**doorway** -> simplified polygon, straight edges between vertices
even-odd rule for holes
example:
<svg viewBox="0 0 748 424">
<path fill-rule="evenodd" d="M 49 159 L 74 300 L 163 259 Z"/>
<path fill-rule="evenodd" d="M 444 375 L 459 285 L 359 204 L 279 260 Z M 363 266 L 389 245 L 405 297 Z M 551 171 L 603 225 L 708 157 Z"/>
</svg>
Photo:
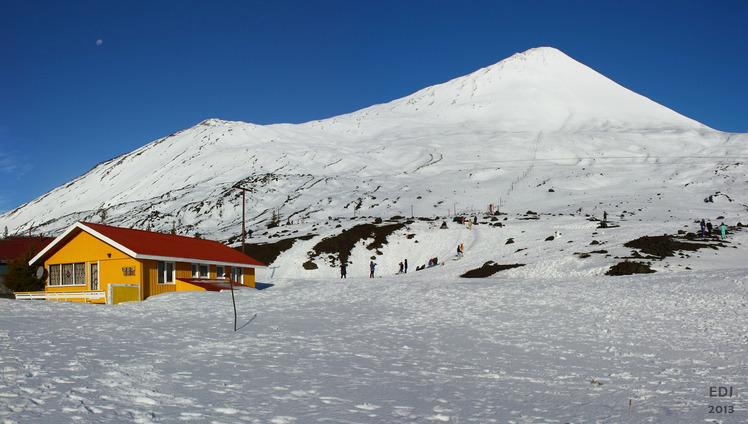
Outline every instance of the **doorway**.
<svg viewBox="0 0 748 424">
<path fill-rule="evenodd" d="M 98 263 L 94 263 L 90 264 L 90 290 L 99 290 L 99 282 Z"/>
</svg>

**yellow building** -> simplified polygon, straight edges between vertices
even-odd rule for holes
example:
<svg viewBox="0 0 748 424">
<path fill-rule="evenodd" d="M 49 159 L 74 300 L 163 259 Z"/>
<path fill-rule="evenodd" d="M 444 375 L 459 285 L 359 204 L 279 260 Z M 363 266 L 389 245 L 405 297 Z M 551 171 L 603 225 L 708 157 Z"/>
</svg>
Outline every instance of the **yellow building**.
<svg viewBox="0 0 748 424">
<path fill-rule="evenodd" d="M 45 290 L 41 295 L 17 293 L 16 298 L 39 298 L 100 303 L 116 303 L 129 300 L 143 300 L 153 295 L 176 291 L 204 290 L 215 291 L 237 287 L 255 287 L 255 269 L 267 266 L 258 261 L 216 241 L 207 240 L 83 222 L 78 222 L 70 227 L 33 258 L 29 264 L 44 264 Z"/>
</svg>

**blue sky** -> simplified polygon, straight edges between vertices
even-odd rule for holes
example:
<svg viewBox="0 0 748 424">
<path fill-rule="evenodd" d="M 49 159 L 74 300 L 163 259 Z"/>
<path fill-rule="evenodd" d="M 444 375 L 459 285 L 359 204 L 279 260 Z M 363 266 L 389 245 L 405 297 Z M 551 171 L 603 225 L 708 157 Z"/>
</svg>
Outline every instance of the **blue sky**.
<svg viewBox="0 0 748 424">
<path fill-rule="evenodd" d="M 714 129 L 731 132 L 748 132 L 748 1 L 724 1 L 535 1 L 305 0 L 121 1 L 107 0 L 75 1 L 0 0 L 0 212 L 10 210 L 67 182 L 105 161 L 209 118 L 244 121 L 259 124 L 298 123 L 331 117 L 406 96 L 420 89 L 467 74 L 529 48 L 550 45 L 630 89 Z"/>
</svg>

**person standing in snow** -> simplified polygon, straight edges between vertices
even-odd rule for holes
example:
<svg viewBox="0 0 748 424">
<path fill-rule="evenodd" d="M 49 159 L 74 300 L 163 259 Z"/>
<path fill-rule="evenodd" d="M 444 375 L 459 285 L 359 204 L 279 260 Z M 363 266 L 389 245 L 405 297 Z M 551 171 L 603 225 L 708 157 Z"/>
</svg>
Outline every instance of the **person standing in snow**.
<svg viewBox="0 0 748 424">
<path fill-rule="evenodd" d="M 700 222 L 701 233 L 702 237 L 705 235 L 705 231 L 706 225 L 705 219 L 702 218 Z"/>
<path fill-rule="evenodd" d="M 407 259 L 404 259 L 404 273 L 407 273 L 408 264 Z"/>
<path fill-rule="evenodd" d="M 707 224 L 706 225 L 707 229 L 707 233 L 710 238 L 712 235 L 713 226 L 710 220 L 707 220 Z"/>
<path fill-rule="evenodd" d="M 727 228 L 723 221 L 719 227 L 718 227 L 721 233 L 721 238 L 724 240 L 726 237 L 726 230 Z"/>
<path fill-rule="evenodd" d="M 457 248 L 457 257 L 458 259 L 462 258 L 462 249 L 461 245 L 458 245 Z"/>
<path fill-rule="evenodd" d="M 341 262 L 340 270 L 341 274 L 341 278 L 347 278 L 347 267 L 345 262 Z"/>
<path fill-rule="evenodd" d="M 372 260 L 370 263 L 370 278 L 374 278 L 375 269 L 376 265 Z"/>
</svg>

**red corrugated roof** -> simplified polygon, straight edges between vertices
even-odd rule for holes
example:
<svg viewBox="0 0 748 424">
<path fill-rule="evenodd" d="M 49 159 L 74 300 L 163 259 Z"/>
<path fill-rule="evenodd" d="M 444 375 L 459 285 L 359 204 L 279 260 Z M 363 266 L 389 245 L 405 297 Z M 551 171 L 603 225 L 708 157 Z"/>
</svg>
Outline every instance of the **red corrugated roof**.
<svg viewBox="0 0 748 424">
<path fill-rule="evenodd" d="M 225 262 L 238 263 L 256 266 L 266 266 L 260 262 L 217 241 L 132 229 L 115 227 L 99 224 L 81 222 L 82 225 L 95 231 L 131 250 L 141 256 L 149 256 L 168 257 L 201 260 L 209 262 Z"/>
<path fill-rule="evenodd" d="M 12 237 L 8 239 L 0 239 L 0 260 L 5 260 L 7 261 L 19 259 L 24 254 L 29 251 L 29 248 L 34 247 L 34 252 L 38 253 L 55 239 L 51 237 L 43 237 Z"/>
<path fill-rule="evenodd" d="M 266 266 L 260 262 L 238 251 L 219 242 L 203 239 L 124 228 L 84 222 L 79 222 L 66 231 L 67 237 L 58 238 L 55 242 L 58 246 L 50 246 L 51 248 L 44 256 L 52 253 L 62 246 L 62 240 L 74 235 L 78 231 L 84 231 L 101 240 L 132 255 L 136 258 L 174 260 L 183 260 L 187 262 L 203 262 L 247 265 L 251 267 Z"/>
</svg>

